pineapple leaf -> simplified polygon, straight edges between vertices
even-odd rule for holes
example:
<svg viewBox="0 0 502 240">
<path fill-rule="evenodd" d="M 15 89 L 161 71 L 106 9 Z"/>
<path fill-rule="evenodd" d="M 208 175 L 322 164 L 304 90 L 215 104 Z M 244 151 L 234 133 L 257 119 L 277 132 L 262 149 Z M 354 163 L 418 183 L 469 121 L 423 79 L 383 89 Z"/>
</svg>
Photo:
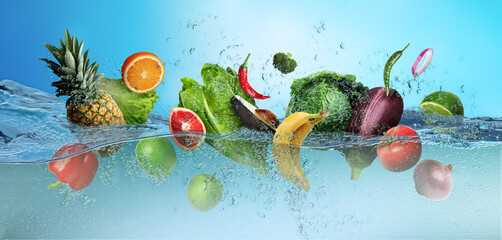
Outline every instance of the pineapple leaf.
<svg viewBox="0 0 502 240">
<path fill-rule="evenodd" d="M 62 40 L 61 38 L 60 40 L 60 52 L 62 56 L 65 52 L 66 50 L 66 47 L 63 41 Z"/>
<path fill-rule="evenodd" d="M 84 53 L 83 59 L 85 60 L 84 69 L 87 69 L 89 65 L 90 59 L 87 58 L 88 50 Z"/>
<path fill-rule="evenodd" d="M 84 80 L 83 73 L 81 72 L 79 72 L 76 76 L 77 81 L 82 82 L 87 82 Z"/>
<path fill-rule="evenodd" d="M 65 41 L 64 43 L 66 50 L 72 51 L 70 44 L 71 40 L 71 37 L 67 28 L 65 31 Z"/>
<path fill-rule="evenodd" d="M 63 64 L 64 60 L 63 56 L 62 55 L 59 50 L 55 46 L 45 43 L 44 44 L 46 47 L 56 59 L 60 64 Z"/>
<path fill-rule="evenodd" d="M 44 43 L 44 45 L 51 53 L 52 54 L 57 53 L 55 52 L 59 53 L 59 49 L 58 49 L 54 46 L 50 44 Z"/>
<path fill-rule="evenodd" d="M 61 71 L 67 75 L 69 75 L 76 76 L 77 74 L 77 73 L 74 69 L 67 67 L 61 67 Z"/>
<path fill-rule="evenodd" d="M 74 58 L 77 58 L 78 56 L 79 55 L 75 56 L 75 53 L 79 52 L 78 51 L 78 41 L 77 43 L 78 39 L 75 37 L 73 37 L 72 40 L 73 40 L 72 43 L 72 52 L 74 56 Z"/>
<path fill-rule="evenodd" d="M 75 69 L 75 61 L 72 55 L 68 49 L 67 48 L 65 55 L 65 65 L 70 68 Z"/>
<path fill-rule="evenodd" d="M 70 35 L 68 29 L 66 29 L 64 39 L 60 39 L 60 49 L 50 44 L 44 44 L 49 51 L 59 63 L 46 59 L 40 59 L 46 62 L 48 66 L 60 79 L 59 81 L 55 81 L 51 84 L 57 88 L 56 92 L 57 96 L 69 95 L 71 99 L 79 101 L 91 101 L 97 97 L 98 91 L 98 81 L 104 74 L 97 74 L 99 67 L 96 61 L 89 65 L 90 61 L 88 57 L 89 50 L 86 50 L 82 56 L 84 49 L 84 43 L 79 41 L 75 35 Z"/>
<path fill-rule="evenodd" d="M 61 66 L 56 63 L 50 60 L 46 59 L 39 59 L 46 62 L 48 66 L 58 77 L 62 75 L 64 74 L 59 70 Z"/>
<path fill-rule="evenodd" d="M 79 58 L 77 71 L 80 73 L 84 74 L 83 71 L 84 67 L 84 63 L 83 59 L 81 59 Z"/>
<path fill-rule="evenodd" d="M 43 58 L 39 59 L 47 63 L 49 68 L 59 68 L 60 66 L 56 63 L 50 60 Z"/>
<path fill-rule="evenodd" d="M 79 62 L 81 57 L 82 57 L 82 53 L 83 45 L 84 42 L 82 41 L 79 46 L 78 53 L 78 54 L 79 55 L 75 56 L 79 58 Z"/>
</svg>

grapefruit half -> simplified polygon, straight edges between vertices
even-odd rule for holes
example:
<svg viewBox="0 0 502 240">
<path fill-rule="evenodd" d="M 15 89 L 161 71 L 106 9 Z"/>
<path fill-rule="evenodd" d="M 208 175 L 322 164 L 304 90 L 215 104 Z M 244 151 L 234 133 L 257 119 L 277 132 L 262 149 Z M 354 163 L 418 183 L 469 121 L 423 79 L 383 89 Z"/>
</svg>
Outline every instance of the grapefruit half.
<svg viewBox="0 0 502 240">
<path fill-rule="evenodd" d="M 170 131 L 173 135 L 174 141 L 182 148 L 189 151 L 197 149 L 204 141 L 205 137 L 206 130 L 203 122 L 199 116 L 196 113 L 189 109 L 180 107 L 176 107 L 171 110 L 169 118 L 169 125 Z M 189 134 L 194 133 L 196 134 Z"/>
</svg>

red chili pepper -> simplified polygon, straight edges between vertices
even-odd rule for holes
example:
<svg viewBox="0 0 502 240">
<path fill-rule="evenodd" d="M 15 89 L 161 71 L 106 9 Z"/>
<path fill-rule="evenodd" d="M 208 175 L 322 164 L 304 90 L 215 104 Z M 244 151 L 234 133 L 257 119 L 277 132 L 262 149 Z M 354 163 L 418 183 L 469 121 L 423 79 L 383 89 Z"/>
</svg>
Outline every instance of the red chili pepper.
<svg viewBox="0 0 502 240">
<path fill-rule="evenodd" d="M 49 163 L 49 171 L 55 174 L 58 179 L 58 182 L 49 185 L 49 188 L 56 188 L 60 186 L 64 183 L 68 183 L 69 187 L 75 190 L 82 190 L 89 186 L 93 180 L 98 168 L 98 160 L 92 152 L 88 152 L 65 159 L 53 161 Z M 65 145 L 54 154 L 53 158 L 54 158 L 82 151 L 88 148 L 86 145 L 79 143 L 74 143 L 76 144 Z"/>
<path fill-rule="evenodd" d="M 238 74 L 239 78 L 239 82 L 243 90 L 250 96 L 256 99 L 265 99 L 269 98 L 269 96 L 265 96 L 260 94 L 253 89 L 248 82 L 247 73 L 247 62 L 250 56 L 250 54 L 249 53 L 243 64 L 240 66 Z"/>
</svg>

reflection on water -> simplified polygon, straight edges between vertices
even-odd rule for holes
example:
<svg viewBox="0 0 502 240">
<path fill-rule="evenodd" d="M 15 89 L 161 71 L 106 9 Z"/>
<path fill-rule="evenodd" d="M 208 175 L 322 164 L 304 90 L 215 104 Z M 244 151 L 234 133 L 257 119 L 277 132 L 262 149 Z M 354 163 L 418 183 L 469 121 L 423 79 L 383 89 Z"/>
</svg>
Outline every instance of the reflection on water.
<svg viewBox="0 0 502 240">
<path fill-rule="evenodd" d="M 102 238 L 109 237 L 130 238 L 163 237 L 184 238 L 189 231 L 191 238 L 223 238 L 229 224 L 241 229 L 238 236 L 232 233 L 232 238 L 322 238 L 345 237 L 363 238 L 380 236 L 459 238 L 465 237 L 496 238 L 500 233 L 500 209 L 500 185 L 502 120 L 497 118 L 440 118 L 432 119 L 413 109 L 406 110 L 400 124 L 412 127 L 419 133 L 423 146 L 421 160 L 434 159 L 452 167 L 453 192 L 443 201 L 433 201 L 417 193 L 412 169 L 400 173 L 391 172 L 382 167 L 372 151 L 373 147 L 381 141 L 380 137 L 362 139 L 358 136 L 343 133 L 323 134 L 312 132 L 299 149 L 287 149 L 298 158 L 304 175 L 308 180 L 310 188 L 307 193 L 284 179 L 273 156 L 272 140 L 274 134 L 243 130 L 224 136 L 205 136 L 209 140 L 253 141 L 261 144 L 266 159 L 262 167 L 269 169 L 267 174 L 259 175 L 255 168 L 237 164 L 205 144 L 193 151 L 186 151 L 175 145 L 176 165 L 170 176 L 163 180 L 154 178 L 145 173 L 136 160 L 136 145 L 139 139 L 167 136 L 171 143 L 167 116 L 151 114 L 147 125 L 87 129 L 67 123 L 64 102 L 49 94 L 23 86 L 13 81 L 5 80 L 0 83 L 0 163 L 41 163 L 37 164 L 0 164 L 0 238 L 71 237 Z M 126 142 L 114 156 L 99 159 L 99 166 L 91 184 L 82 191 L 75 191 L 65 184 L 56 189 L 47 189 L 48 185 L 56 181 L 56 176 L 50 172 L 46 163 L 63 145 L 80 141 L 90 148 L 60 156 L 59 160 L 107 145 Z M 224 187 L 222 201 L 211 211 L 202 213 L 191 207 L 187 200 L 187 185 L 193 177 L 201 173 L 215 175 Z M 350 147 L 368 148 L 373 160 L 362 163 L 346 162 Z M 350 180 L 355 168 L 364 168 L 357 180 Z"/>
</svg>

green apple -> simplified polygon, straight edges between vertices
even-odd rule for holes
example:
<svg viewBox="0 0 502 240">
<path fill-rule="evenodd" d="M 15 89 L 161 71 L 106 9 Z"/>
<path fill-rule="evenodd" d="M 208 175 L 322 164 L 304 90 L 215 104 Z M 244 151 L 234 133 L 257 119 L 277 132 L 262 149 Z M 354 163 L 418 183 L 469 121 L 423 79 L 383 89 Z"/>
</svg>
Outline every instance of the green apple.
<svg viewBox="0 0 502 240">
<path fill-rule="evenodd" d="M 144 139 L 139 141 L 136 147 L 136 155 L 138 163 L 144 172 L 153 177 L 161 179 L 165 179 L 170 175 L 174 168 L 176 164 L 176 153 L 174 148 L 171 142 L 167 138 L 163 137 L 155 138 Z"/>
<path fill-rule="evenodd" d="M 223 188 L 222 184 L 215 176 L 207 174 L 200 174 L 191 179 L 189 185 L 187 194 L 189 203 L 195 208 L 200 211 L 207 211 L 213 209 L 221 200 L 223 193 Z"/>
</svg>

